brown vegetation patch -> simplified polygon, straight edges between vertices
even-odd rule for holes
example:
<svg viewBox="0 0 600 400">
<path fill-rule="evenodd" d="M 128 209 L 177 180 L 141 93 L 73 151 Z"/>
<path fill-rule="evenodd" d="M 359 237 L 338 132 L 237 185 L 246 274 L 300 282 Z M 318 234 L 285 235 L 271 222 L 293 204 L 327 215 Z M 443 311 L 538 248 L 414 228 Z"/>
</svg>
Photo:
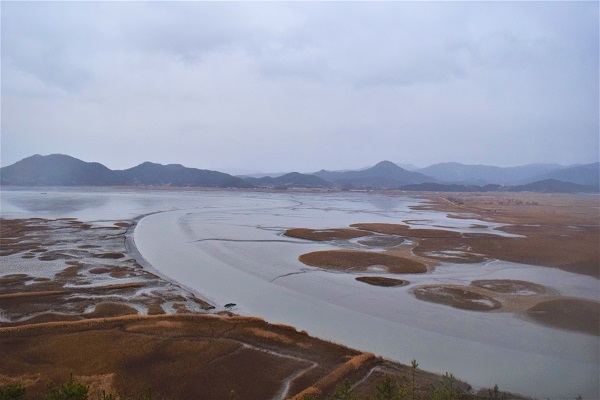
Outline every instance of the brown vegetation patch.
<svg viewBox="0 0 600 400">
<path fill-rule="evenodd" d="M 483 288 L 497 293 L 527 296 L 541 295 L 549 292 L 549 289 L 542 285 L 530 282 L 518 280 L 507 280 L 504 279 L 500 280 L 476 280 L 470 283 L 471 285 Z"/>
<path fill-rule="evenodd" d="M 131 226 L 131 224 L 126 222 L 118 222 L 113 224 L 118 227 L 127 228 Z"/>
<path fill-rule="evenodd" d="M 372 235 L 368 232 L 355 229 L 340 228 L 326 229 L 317 229 L 295 228 L 287 230 L 284 234 L 286 236 L 303 239 L 317 241 L 345 240 Z"/>
<path fill-rule="evenodd" d="M 0 293 L 8 292 L 13 290 L 13 288 L 17 290 L 21 288 L 27 282 L 32 279 L 29 275 L 25 274 L 8 274 L 10 275 L 0 276 Z"/>
<path fill-rule="evenodd" d="M 38 219 L 0 219 L 0 256 L 5 256 L 38 249 L 40 245 L 39 240 L 46 237 L 46 232 L 52 228 L 45 226 L 46 220 Z"/>
<path fill-rule="evenodd" d="M 382 253 L 361 251 L 336 250 L 312 252 L 299 256 L 299 260 L 303 263 L 307 265 L 323 268 L 347 271 L 360 271 L 364 272 L 381 269 L 385 272 L 398 273 L 423 273 L 428 271 L 425 265 L 417 261 L 397 256 Z"/>
<path fill-rule="evenodd" d="M 80 273 L 84 266 L 80 265 L 73 265 L 71 266 L 66 268 L 56 274 L 55 276 L 61 278 L 71 278 L 79 276 L 81 276 Z"/>
<path fill-rule="evenodd" d="M 556 267 L 568 271 L 592 276 L 600 278 L 600 252 L 598 246 L 600 242 L 600 227 L 587 227 L 583 229 L 571 229 L 565 226 L 556 226 L 542 225 L 537 227 L 525 226 L 503 227 L 504 231 L 526 235 L 525 237 L 495 237 L 476 235 L 469 235 L 464 242 L 475 252 L 484 254 L 492 258 L 526 264 Z"/>
<path fill-rule="evenodd" d="M 260 328 L 250 328 L 248 331 L 254 335 L 269 339 L 280 343 L 289 344 L 293 343 L 292 339 L 288 337 L 272 331 Z"/>
<path fill-rule="evenodd" d="M 68 293 L 67 291 L 63 290 L 57 291 L 44 291 L 22 292 L 10 293 L 4 294 L 0 294 L 0 299 L 11 299 L 15 298 L 36 297 L 56 295 L 60 295 Z"/>
<path fill-rule="evenodd" d="M 349 226 L 368 231 L 386 234 L 400 235 L 401 236 L 415 238 L 453 238 L 462 237 L 461 233 L 447 230 L 437 229 L 430 229 L 412 228 L 407 225 L 400 224 L 378 223 L 360 223 L 351 225 Z"/>
<path fill-rule="evenodd" d="M 503 237 L 481 234 L 465 234 L 463 244 L 471 248 L 472 252 L 481 254 L 491 258 L 526 264 L 554 267 L 568 271 L 600 278 L 600 253 L 598 245 L 600 241 L 600 203 L 597 195 L 561 195 L 526 193 L 496 193 L 492 195 L 487 194 L 462 194 L 458 197 L 451 196 L 445 197 L 437 195 L 426 197 L 436 202 L 424 208 L 457 213 L 473 213 L 481 220 L 508 224 L 500 229 L 505 232 L 519 234 L 525 237 Z"/>
<path fill-rule="evenodd" d="M 113 269 L 106 267 L 98 267 L 96 268 L 91 268 L 89 271 L 90 273 L 95 274 L 104 274 L 109 272 Z"/>
<path fill-rule="evenodd" d="M 163 308 L 158 304 L 153 304 L 148 307 L 148 315 L 162 315 L 166 314 Z"/>
<path fill-rule="evenodd" d="M 109 259 L 119 259 L 124 257 L 126 256 L 122 253 L 118 253 L 112 252 L 113 253 L 108 253 L 98 254 L 94 256 L 98 258 Z"/>
<path fill-rule="evenodd" d="M 306 389 L 295 396 L 294 399 L 301 399 L 306 398 L 307 395 L 330 392 L 339 384 L 353 375 L 359 373 L 364 376 L 373 366 L 378 364 L 382 361 L 376 358 L 373 353 L 363 353 L 349 359 L 348 361 L 337 368 Z"/>
<path fill-rule="evenodd" d="M 547 326 L 580 332 L 593 335 L 600 336 L 600 303 L 595 301 L 580 299 L 564 298 L 566 299 L 556 299 L 542 302 L 528 309 L 525 314 L 530 319 L 534 321 Z"/>
<path fill-rule="evenodd" d="M 440 285 L 427 285 L 417 287 L 412 290 L 415 297 L 421 300 L 442 304 L 461 309 L 477 311 L 488 311 L 500 308 L 502 303 L 492 298 L 472 291 L 465 287 L 455 287 Z"/>
<path fill-rule="evenodd" d="M 395 287 L 408 285 L 409 281 L 391 278 L 386 277 L 374 276 L 363 276 L 354 278 L 358 281 L 366 283 L 372 285 L 376 286 L 389 287 Z"/>
<path fill-rule="evenodd" d="M 42 255 L 37 258 L 40 260 L 45 261 L 66 260 L 73 259 L 76 257 L 75 256 L 59 251 L 47 251 Z"/>
</svg>

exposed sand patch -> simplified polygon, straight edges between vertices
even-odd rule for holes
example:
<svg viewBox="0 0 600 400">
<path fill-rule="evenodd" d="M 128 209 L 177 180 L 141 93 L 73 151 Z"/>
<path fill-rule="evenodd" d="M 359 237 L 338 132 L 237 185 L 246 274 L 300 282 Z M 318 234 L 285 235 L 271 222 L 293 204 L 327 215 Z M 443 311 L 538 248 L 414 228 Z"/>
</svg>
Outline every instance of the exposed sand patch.
<svg viewBox="0 0 600 400">
<path fill-rule="evenodd" d="M 342 228 L 322 229 L 293 228 L 288 230 L 283 234 L 286 236 L 303 239 L 317 241 L 346 240 L 361 237 L 368 236 L 373 233 L 355 229 Z"/>
<path fill-rule="evenodd" d="M 358 281 L 366 283 L 372 285 L 386 287 L 393 287 L 404 286 L 410 283 L 405 280 L 396 279 L 392 278 L 375 276 L 362 276 L 354 278 Z"/>
<path fill-rule="evenodd" d="M 518 280 L 476 280 L 470 283 L 471 285 L 483 288 L 497 293 L 527 296 L 543 295 L 551 292 L 548 288 L 542 285 L 530 282 Z"/>
<path fill-rule="evenodd" d="M 483 255 L 475 253 L 469 245 L 465 244 L 463 239 L 449 238 L 439 238 L 435 239 L 431 238 L 421 239 L 413 249 L 413 253 L 422 257 L 428 258 L 443 262 L 460 263 L 479 263 L 486 260 L 488 258 Z"/>
<path fill-rule="evenodd" d="M 304 254 L 299 256 L 299 260 L 304 264 L 321 268 L 345 271 L 357 271 L 368 272 L 369 268 L 374 266 L 378 267 L 380 266 L 385 268 L 386 272 L 395 273 L 422 273 L 427 272 L 426 266 L 419 262 L 406 258 L 383 253 L 361 251 L 339 250 L 332 250 L 330 251 L 320 251 Z"/>
<path fill-rule="evenodd" d="M 411 290 L 417 299 L 447 305 L 456 308 L 475 311 L 488 311 L 497 309 L 501 307 L 501 303 L 493 298 L 472 291 L 465 287 L 460 287 L 445 285 L 426 285 L 417 287 Z"/>
<path fill-rule="evenodd" d="M 357 241 L 359 244 L 372 247 L 395 247 L 400 245 L 405 242 L 405 239 L 399 236 L 389 235 L 378 235 L 376 236 L 371 236 Z"/>
</svg>

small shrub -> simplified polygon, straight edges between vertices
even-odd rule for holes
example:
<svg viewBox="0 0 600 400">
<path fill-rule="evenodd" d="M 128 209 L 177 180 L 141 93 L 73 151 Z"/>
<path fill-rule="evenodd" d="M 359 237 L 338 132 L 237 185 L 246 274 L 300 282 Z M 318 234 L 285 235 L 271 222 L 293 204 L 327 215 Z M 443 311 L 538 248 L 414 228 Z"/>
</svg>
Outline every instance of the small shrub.
<svg viewBox="0 0 600 400">
<path fill-rule="evenodd" d="M 383 380 L 376 388 L 376 400 L 404 400 L 406 397 L 406 391 L 404 387 L 400 387 L 391 375 L 386 375 Z"/>
<path fill-rule="evenodd" d="M 456 379 L 451 373 L 446 372 L 442 379 L 441 384 L 433 389 L 430 395 L 430 400 L 460 400 L 460 390 L 454 386 Z"/>
<path fill-rule="evenodd" d="M 415 359 L 414 358 L 411 362 L 411 381 L 410 388 L 411 400 L 415 400 L 416 388 L 416 371 L 419 365 Z"/>
<path fill-rule="evenodd" d="M 0 387 L 0 400 L 19 400 L 23 398 L 26 392 L 25 387 L 20 384 L 12 384 L 4 387 Z"/>
<path fill-rule="evenodd" d="M 495 385 L 493 389 L 488 389 L 488 396 L 485 397 L 486 400 L 504 400 L 507 398 L 505 394 L 499 391 L 499 389 L 498 385 Z"/>
<path fill-rule="evenodd" d="M 335 391 L 331 397 L 329 397 L 329 400 L 354 400 L 358 399 L 354 396 L 350 382 L 347 379 L 344 384 L 341 384 L 336 387 Z"/>
<path fill-rule="evenodd" d="M 89 386 L 79 383 L 74 381 L 71 374 L 69 381 L 68 381 L 57 387 L 51 388 L 48 395 L 48 400 L 88 400 L 88 396 Z"/>
<path fill-rule="evenodd" d="M 104 390 L 100 396 L 99 395 L 99 400 L 117 400 L 115 396 L 111 394 L 107 394 Z"/>
</svg>

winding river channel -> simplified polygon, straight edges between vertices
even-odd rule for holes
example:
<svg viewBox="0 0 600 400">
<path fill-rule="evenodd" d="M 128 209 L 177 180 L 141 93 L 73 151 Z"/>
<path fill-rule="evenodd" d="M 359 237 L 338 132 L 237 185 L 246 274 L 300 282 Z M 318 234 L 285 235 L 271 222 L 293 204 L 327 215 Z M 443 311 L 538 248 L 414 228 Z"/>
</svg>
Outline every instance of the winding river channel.
<svg viewBox="0 0 600 400">
<path fill-rule="evenodd" d="M 45 191 L 38 189 L 2 190 L 2 218 L 42 217 L 73 217 L 92 222 L 140 218 L 133 236 L 137 250 L 146 263 L 165 277 L 191 290 L 222 310 L 227 303 L 235 313 L 262 317 L 270 322 L 287 324 L 319 337 L 406 363 L 416 358 L 422 368 L 441 373 L 448 371 L 476 386 L 491 386 L 498 384 L 501 389 L 546 398 L 572 398 L 572 392 L 594 399 L 599 393 L 599 338 L 595 336 L 545 327 L 508 313 L 467 311 L 417 300 L 408 290 L 419 284 L 444 283 L 468 284 L 475 279 L 517 279 L 542 284 L 568 296 L 599 300 L 598 283 L 596 279 L 559 270 L 494 260 L 476 264 L 441 264 L 431 273 L 401 275 L 411 284 L 401 287 L 378 287 L 355 281 L 358 274 L 329 271 L 306 266 L 298 261 L 298 256 L 312 251 L 345 248 L 360 249 L 362 245 L 356 241 L 340 243 L 320 243 L 282 236 L 289 228 L 342 228 L 354 223 L 382 222 L 395 223 L 409 222 L 413 227 L 435 227 L 465 232 L 502 233 L 493 230 L 498 224 L 466 219 L 452 219 L 442 212 L 410 209 L 423 201 L 404 196 L 369 193 L 279 193 L 228 191 L 168 191 L 93 189 L 49 189 Z M 388 274 L 373 272 L 378 275 L 392 277 Z"/>
</svg>

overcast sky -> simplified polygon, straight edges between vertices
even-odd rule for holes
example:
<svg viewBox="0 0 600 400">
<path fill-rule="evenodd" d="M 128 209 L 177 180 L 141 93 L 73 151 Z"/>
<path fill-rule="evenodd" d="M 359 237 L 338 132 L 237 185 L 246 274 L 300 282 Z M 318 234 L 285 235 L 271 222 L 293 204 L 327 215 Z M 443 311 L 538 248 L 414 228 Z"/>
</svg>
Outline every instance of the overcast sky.
<svg viewBox="0 0 600 400">
<path fill-rule="evenodd" d="M 506 166 L 534 163 L 590 163 L 599 159 L 599 2 L 310 2 L 306 3 L 110 2 L 2 2 L 1 165 L 6 166 L 31 155 L 61 153 L 121 170 L 148 161 L 235 172 L 246 170 L 270 172 L 360 168 L 385 160 L 422 166 L 445 161 Z"/>
</svg>

